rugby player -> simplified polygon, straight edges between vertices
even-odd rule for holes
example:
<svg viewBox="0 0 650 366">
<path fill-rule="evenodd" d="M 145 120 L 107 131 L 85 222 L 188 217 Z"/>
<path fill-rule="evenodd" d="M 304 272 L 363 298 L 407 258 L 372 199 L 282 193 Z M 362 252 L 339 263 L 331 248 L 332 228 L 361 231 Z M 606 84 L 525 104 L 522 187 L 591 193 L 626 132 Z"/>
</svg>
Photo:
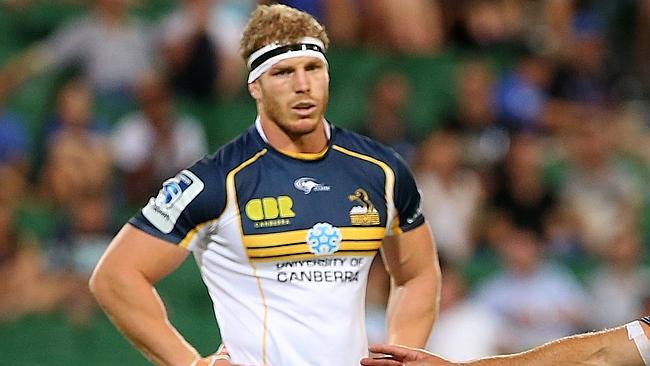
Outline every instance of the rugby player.
<svg viewBox="0 0 650 366">
<path fill-rule="evenodd" d="M 329 40 L 322 26 L 311 15 L 283 5 L 259 6 L 252 14 L 241 41 L 241 53 L 249 68 L 248 89 L 256 104 L 258 116 L 250 128 L 226 146 L 163 183 L 161 191 L 121 229 L 103 256 L 90 281 L 95 296 L 114 323 L 148 359 L 159 365 L 194 366 L 237 364 L 244 365 L 357 365 L 367 352 L 364 312 L 365 291 L 370 264 L 377 253 L 381 253 L 393 283 L 387 313 L 388 341 L 423 348 L 437 314 L 440 274 L 433 237 L 420 210 L 420 195 L 406 163 L 395 152 L 372 140 L 335 126 L 324 118 L 329 95 L 329 68 L 325 54 Z M 192 251 L 210 295 L 222 339 L 231 359 L 223 355 L 202 357 L 170 323 L 153 285 L 178 267 Z"/>
</svg>

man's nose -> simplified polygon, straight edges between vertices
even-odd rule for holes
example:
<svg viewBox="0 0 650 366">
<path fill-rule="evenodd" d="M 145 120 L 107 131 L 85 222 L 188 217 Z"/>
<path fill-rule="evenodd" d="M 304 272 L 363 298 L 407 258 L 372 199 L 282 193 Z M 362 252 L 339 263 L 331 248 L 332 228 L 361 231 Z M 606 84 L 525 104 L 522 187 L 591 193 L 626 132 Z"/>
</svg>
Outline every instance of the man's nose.
<svg viewBox="0 0 650 366">
<path fill-rule="evenodd" d="M 298 93 L 310 92 L 310 83 L 309 78 L 306 71 L 304 70 L 297 70 L 294 74 L 294 91 Z"/>
</svg>

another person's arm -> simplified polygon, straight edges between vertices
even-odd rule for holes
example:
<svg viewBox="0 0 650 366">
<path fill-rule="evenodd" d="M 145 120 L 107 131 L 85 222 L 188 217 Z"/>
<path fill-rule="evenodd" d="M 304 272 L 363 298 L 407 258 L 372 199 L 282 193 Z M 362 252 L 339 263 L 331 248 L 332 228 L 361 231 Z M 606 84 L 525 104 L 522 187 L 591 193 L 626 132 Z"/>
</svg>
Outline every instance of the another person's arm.
<svg viewBox="0 0 650 366">
<path fill-rule="evenodd" d="M 361 365 L 368 366 L 399 366 L 403 365 L 412 366 L 546 366 L 557 365 L 570 366 L 574 365 L 611 366 L 644 366 L 645 364 L 635 343 L 628 335 L 628 329 L 624 326 L 598 332 L 581 334 L 563 338 L 553 341 L 528 351 L 510 355 L 488 357 L 472 361 L 455 363 L 421 350 L 398 346 L 386 345 L 371 346 L 370 351 L 391 356 L 392 359 L 378 359 L 366 358 L 361 361 Z M 645 333 L 640 335 L 642 342 L 650 331 L 649 327 L 644 323 L 640 322 Z"/>
<path fill-rule="evenodd" d="M 383 255 L 386 266 L 391 277 L 391 292 L 387 312 L 388 342 L 416 347 L 424 347 L 438 313 L 438 307 L 440 284 L 440 271 L 433 239 L 429 226 L 425 223 L 414 229 L 404 233 L 384 239 Z"/>
</svg>

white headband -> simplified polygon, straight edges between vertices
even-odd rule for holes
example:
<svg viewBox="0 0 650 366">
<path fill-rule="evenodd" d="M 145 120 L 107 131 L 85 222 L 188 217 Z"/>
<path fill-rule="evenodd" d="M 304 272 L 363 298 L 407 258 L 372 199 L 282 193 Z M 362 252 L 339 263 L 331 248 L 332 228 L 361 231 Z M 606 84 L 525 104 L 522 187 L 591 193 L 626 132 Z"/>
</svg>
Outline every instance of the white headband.
<svg viewBox="0 0 650 366">
<path fill-rule="evenodd" d="M 247 65 L 250 70 L 248 80 L 249 84 L 253 82 L 274 65 L 281 61 L 289 58 L 307 56 L 319 58 L 327 65 L 328 64 L 324 54 L 324 45 L 322 41 L 316 38 L 310 37 L 304 37 L 298 44 L 292 45 L 283 45 L 278 43 L 274 43 L 267 45 L 252 53 L 248 59 Z"/>
</svg>

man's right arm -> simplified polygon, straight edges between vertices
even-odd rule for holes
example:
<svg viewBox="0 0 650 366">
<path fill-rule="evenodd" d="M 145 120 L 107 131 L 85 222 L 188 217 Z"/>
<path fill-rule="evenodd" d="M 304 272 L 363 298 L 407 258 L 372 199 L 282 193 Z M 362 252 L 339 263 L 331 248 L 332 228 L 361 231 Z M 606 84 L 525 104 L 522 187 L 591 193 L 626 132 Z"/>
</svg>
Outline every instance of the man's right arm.
<svg viewBox="0 0 650 366">
<path fill-rule="evenodd" d="M 178 332 L 169 322 L 165 308 L 153 285 L 180 266 L 190 252 L 185 249 L 166 242 L 127 224 L 115 237 L 97 266 L 90 281 L 90 287 L 98 302 L 119 330 L 148 358 L 157 365 L 174 366 L 187 366 L 199 357 L 198 353 Z"/>
<path fill-rule="evenodd" d="M 369 347 L 371 352 L 380 353 L 392 356 L 393 359 L 375 359 L 367 358 L 362 360 L 361 364 L 367 366 L 398 366 L 402 365 L 413 366 L 550 366 L 554 365 L 573 366 L 583 365 L 622 366 L 645 366 L 634 342 L 629 339 L 627 330 L 625 326 L 615 328 L 598 332 L 581 334 L 563 338 L 553 341 L 531 350 L 516 354 L 488 357 L 472 361 L 455 363 L 421 350 L 389 345 L 381 345 Z M 650 332 L 650 328 L 643 323 L 643 328 L 646 333 Z"/>
</svg>

